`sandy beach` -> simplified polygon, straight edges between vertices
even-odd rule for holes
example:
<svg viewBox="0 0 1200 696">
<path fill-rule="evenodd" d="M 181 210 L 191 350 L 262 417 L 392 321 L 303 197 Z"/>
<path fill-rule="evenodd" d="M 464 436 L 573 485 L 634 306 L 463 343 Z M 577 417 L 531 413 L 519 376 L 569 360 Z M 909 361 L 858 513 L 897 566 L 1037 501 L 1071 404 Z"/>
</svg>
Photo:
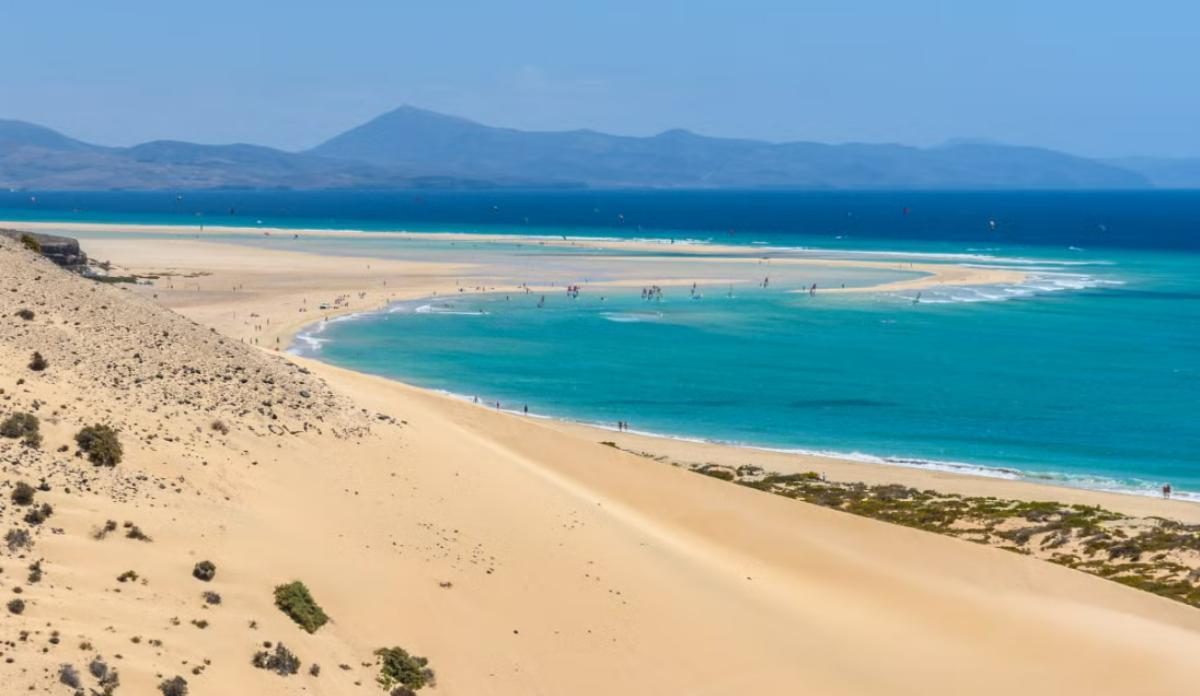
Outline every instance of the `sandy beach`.
<svg viewBox="0 0 1200 696">
<path fill-rule="evenodd" d="M 59 665 L 102 657 L 121 671 L 121 693 L 150 693 L 164 676 L 183 675 L 195 694 L 377 694 L 373 650 L 394 644 L 428 658 L 437 675 L 436 694 L 1047 694 L 1191 694 L 1199 677 L 1200 613 L 1193 607 L 1036 558 L 816 506 L 702 476 L 639 454 L 791 472 L 818 471 L 838 480 L 897 484 L 967 495 L 1098 505 L 1128 515 L 1200 523 L 1200 506 L 1182 502 L 650 437 L 503 413 L 417 388 L 284 354 L 296 332 L 310 323 L 407 299 L 482 291 L 524 291 L 513 269 L 465 258 L 452 263 L 309 254 L 194 238 L 87 238 L 101 226 L 0 224 L 55 233 L 81 233 L 85 252 L 146 284 L 110 286 L 68 274 L 1 238 L 0 416 L 23 410 L 40 414 L 44 441 L 38 450 L 1 439 L 6 496 L 17 480 L 48 481 L 36 500 L 52 503 L 55 516 L 32 530 L 33 546 L 3 549 L 0 590 L 24 598 L 25 610 L 0 619 L 8 662 L 0 663 L 3 693 L 59 692 Z M 746 275 L 721 247 L 705 245 L 695 259 L 643 258 L 593 285 L 681 284 Z M 73 455 L 73 433 L 96 420 L 118 427 L 126 454 L 117 468 L 94 467 Z M 333 620 L 310 636 L 272 605 L 273 587 L 301 579 Z M 1017 272 L 916 263 L 901 288 L 1015 281 Z M 286 643 L 305 663 L 301 673 L 282 678 L 249 663 L 265 641 Z M 895 262 L 811 258 L 792 265 L 890 270 Z M 95 535 L 108 519 L 136 524 L 154 541 Z M 199 560 L 214 561 L 218 574 L 205 584 L 190 574 Z M 34 372 L 27 367 L 33 350 L 45 354 L 50 368 Z M 26 510 L 8 504 L 3 523 L 17 527 Z M 42 557 L 45 577 L 27 583 L 26 567 Z M 220 593 L 220 605 L 201 599 L 202 590 Z M 661 246 L 637 242 L 621 248 L 651 251 Z M 141 580 L 117 581 L 128 570 Z"/>
</svg>

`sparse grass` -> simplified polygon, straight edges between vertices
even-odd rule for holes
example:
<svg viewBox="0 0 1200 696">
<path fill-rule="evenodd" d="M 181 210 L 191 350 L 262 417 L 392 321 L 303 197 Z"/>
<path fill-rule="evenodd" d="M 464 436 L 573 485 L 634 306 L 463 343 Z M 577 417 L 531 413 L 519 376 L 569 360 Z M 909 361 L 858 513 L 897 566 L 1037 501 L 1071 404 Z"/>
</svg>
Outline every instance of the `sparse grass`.
<svg viewBox="0 0 1200 696">
<path fill-rule="evenodd" d="M 21 235 L 19 239 L 20 243 L 28 250 L 38 254 L 42 253 L 42 249 L 41 245 L 36 238 L 31 235 L 26 233 Z"/>
<path fill-rule="evenodd" d="M 433 670 L 428 667 L 428 662 L 427 658 L 411 655 L 401 647 L 379 648 L 375 653 L 380 669 L 377 681 L 384 689 L 389 690 L 397 686 L 402 686 L 412 690 L 417 690 L 434 683 L 435 677 Z"/>
<path fill-rule="evenodd" d="M 116 431 L 108 425 L 98 424 L 82 428 L 75 436 L 76 442 L 81 450 L 87 454 L 90 461 L 94 464 L 104 466 L 114 466 L 120 462 L 123 456 L 123 450 Z"/>
<path fill-rule="evenodd" d="M 314 633 L 330 619 L 314 600 L 306 586 L 300 580 L 278 586 L 274 589 L 275 605 L 309 633 Z"/>
</svg>

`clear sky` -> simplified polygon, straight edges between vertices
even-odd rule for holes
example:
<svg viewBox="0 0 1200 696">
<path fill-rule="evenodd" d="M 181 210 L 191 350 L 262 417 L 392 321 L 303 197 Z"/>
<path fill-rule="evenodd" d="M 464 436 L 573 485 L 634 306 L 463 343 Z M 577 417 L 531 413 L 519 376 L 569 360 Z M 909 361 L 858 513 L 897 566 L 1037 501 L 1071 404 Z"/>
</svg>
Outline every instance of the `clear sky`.
<svg viewBox="0 0 1200 696">
<path fill-rule="evenodd" d="M 404 102 L 489 123 L 528 129 L 588 128 L 640 136 L 679 126 L 707 134 L 781 140 L 892 142 L 927 145 L 962 136 L 1045 146 L 1087 155 L 1200 155 L 1200 2 L 1180 0 L 819 0 L 595 0 L 359 0 L 325 1 L 5 0 L 0 16 L 0 117 L 33 121 L 93 142 L 117 145 L 164 137 L 210 143 L 253 142 L 291 149 L 305 148 Z"/>
</svg>

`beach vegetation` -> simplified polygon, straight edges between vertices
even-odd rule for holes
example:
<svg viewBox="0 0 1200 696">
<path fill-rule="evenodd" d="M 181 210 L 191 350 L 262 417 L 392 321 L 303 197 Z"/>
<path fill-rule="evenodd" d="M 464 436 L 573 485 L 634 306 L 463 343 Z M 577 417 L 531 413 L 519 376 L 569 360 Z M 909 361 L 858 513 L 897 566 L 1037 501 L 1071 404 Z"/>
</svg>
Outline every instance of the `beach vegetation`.
<svg viewBox="0 0 1200 696">
<path fill-rule="evenodd" d="M 306 586 L 300 580 L 277 586 L 274 591 L 275 605 L 310 634 L 315 632 L 329 620 L 322 608 L 316 603 Z"/>
<path fill-rule="evenodd" d="M 32 541 L 28 531 L 24 529 L 12 528 L 5 534 L 5 544 L 11 553 L 23 549 L 29 549 L 32 545 Z"/>
<path fill-rule="evenodd" d="M 34 351 L 28 366 L 30 370 L 39 372 L 43 371 L 49 367 L 49 362 L 40 352 Z"/>
<path fill-rule="evenodd" d="M 52 516 L 53 512 L 52 506 L 48 503 L 44 503 L 40 506 L 36 506 L 27 511 L 23 519 L 27 524 L 34 525 L 40 525 Z"/>
<path fill-rule="evenodd" d="M 428 660 L 423 657 L 411 655 L 401 647 L 379 648 L 375 653 L 380 669 L 377 681 L 385 689 L 389 690 L 395 687 L 403 687 L 414 691 L 435 683 L 434 671 L 428 665 Z"/>
<path fill-rule="evenodd" d="M 188 686 L 187 681 L 182 677 L 176 676 L 170 679 L 167 679 L 161 682 L 158 687 L 163 696 L 187 696 L 188 692 Z"/>
<path fill-rule="evenodd" d="M 23 613 L 25 609 L 25 602 L 19 598 L 14 598 L 8 602 L 6 606 L 9 612 L 15 615 L 19 615 Z"/>
<path fill-rule="evenodd" d="M 37 490 L 24 481 L 18 481 L 15 485 L 10 495 L 12 501 L 15 505 L 26 506 L 32 504 Z"/>
<path fill-rule="evenodd" d="M 301 664 L 301 660 L 281 643 L 277 643 L 272 650 L 263 650 L 256 653 L 252 659 L 252 664 L 257 668 L 271 671 L 282 676 L 289 676 L 297 673 Z"/>
<path fill-rule="evenodd" d="M 87 454 L 90 461 L 94 464 L 102 466 L 114 466 L 122 460 L 123 450 L 118 438 L 117 431 L 108 425 L 96 424 L 81 429 L 75 436 L 76 442 L 80 449 Z"/>
<path fill-rule="evenodd" d="M 891 484 L 829 481 L 816 472 L 782 474 L 747 465 L 731 468 L 709 463 L 665 461 L 671 464 L 761 491 L 865 517 L 950 536 L 1041 559 L 1191 605 L 1200 608 L 1200 526 L 1157 517 L 1132 517 L 1096 506 L 1045 501 L 1010 500 L 991 496 L 966 496 Z"/>
<path fill-rule="evenodd" d="M 12 439 L 21 439 L 24 444 L 33 447 L 39 447 L 42 441 L 39 420 L 35 415 L 23 412 L 19 412 L 9 415 L 0 425 L 0 436 Z"/>
<path fill-rule="evenodd" d="M 211 561 L 205 560 L 195 564 L 192 573 L 193 577 L 205 582 L 209 582 L 215 577 L 216 567 Z"/>
<path fill-rule="evenodd" d="M 79 689 L 82 684 L 78 670 L 72 664 L 61 664 L 59 671 L 59 682 L 71 688 Z"/>
<path fill-rule="evenodd" d="M 26 308 L 22 308 L 14 314 L 25 321 L 30 321 L 34 319 L 35 315 L 34 311 L 30 309 Z"/>
</svg>

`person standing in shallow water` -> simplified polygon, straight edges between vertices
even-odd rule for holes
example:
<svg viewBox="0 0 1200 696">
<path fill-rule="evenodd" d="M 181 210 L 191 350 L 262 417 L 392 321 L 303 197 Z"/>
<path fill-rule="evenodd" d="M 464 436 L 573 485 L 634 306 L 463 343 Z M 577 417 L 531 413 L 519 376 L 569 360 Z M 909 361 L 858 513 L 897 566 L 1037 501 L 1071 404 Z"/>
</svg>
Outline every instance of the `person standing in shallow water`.
<svg viewBox="0 0 1200 696">
<path fill-rule="evenodd" d="M 1165 484 L 1162 488 L 1162 494 L 1165 499 L 1171 498 L 1172 488 L 1170 484 Z"/>
</svg>

